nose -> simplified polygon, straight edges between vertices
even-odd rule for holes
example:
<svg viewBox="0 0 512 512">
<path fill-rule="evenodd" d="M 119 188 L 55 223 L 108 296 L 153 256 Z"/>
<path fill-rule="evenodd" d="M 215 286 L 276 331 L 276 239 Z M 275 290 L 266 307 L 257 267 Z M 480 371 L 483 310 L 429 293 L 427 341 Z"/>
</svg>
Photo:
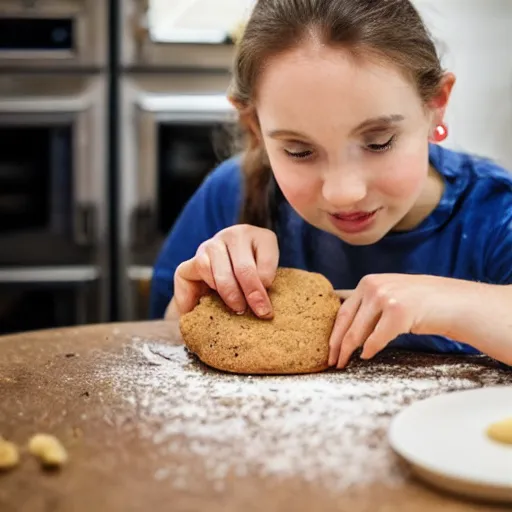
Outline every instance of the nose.
<svg viewBox="0 0 512 512">
<path fill-rule="evenodd" d="M 367 185 L 362 174 L 355 170 L 335 170 L 329 172 L 324 175 L 324 180 L 322 190 L 323 197 L 328 203 L 336 209 L 343 209 L 347 207 L 352 206 L 363 200 L 367 194 Z"/>
</svg>

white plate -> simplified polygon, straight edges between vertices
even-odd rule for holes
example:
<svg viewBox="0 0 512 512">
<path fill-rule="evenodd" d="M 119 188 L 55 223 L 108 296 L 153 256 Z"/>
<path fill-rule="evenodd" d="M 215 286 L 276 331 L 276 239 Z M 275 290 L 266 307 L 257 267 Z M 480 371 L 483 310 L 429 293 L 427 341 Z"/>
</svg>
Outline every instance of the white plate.
<svg viewBox="0 0 512 512">
<path fill-rule="evenodd" d="M 488 439 L 486 429 L 491 424 L 512 416 L 512 386 L 499 386 L 447 393 L 416 402 L 402 411 L 392 420 L 388 434 L 389 441 L 395 452 L 411 464 L 411 468 L 418 476 L 431 483 L 446 490 L 473 497 L 503 501 L 512 501 L 512 445 L 505 445 Z"/>
</svg>

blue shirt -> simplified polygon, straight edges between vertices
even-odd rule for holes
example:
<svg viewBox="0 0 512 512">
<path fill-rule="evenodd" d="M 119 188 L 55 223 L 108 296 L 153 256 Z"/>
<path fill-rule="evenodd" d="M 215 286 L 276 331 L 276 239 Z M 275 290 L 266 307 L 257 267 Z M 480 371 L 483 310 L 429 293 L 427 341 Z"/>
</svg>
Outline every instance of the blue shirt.
<svg viewBox="0 0 512 512">
<path fill-rule="evenodd" d="M 445 180 L 445 189 L 438 206 L 419 226 L 409 232 L 391 232 L 375 244 L 366 246 L 351 246 L 333 235 L 313 227 L 300 218 L 285 201 L 281 208 L 279 230 L 280 265 L 318 272 L 327 277 L 336 289 L 354 289 L 364 275 L 378 273 L 428 274 L 498 284 L 512 284 L 512 175 L 491 161 L 452 151 L 432 144 L 429 151 L 430 162 Z M 155 264 L 151 295 L 150 317 L 161 318 L 173 294 L 173 274 L 180 263 L 194 256 L 198 246 L 221 230 L 237 223 L 240 211 L 243 178 L 238 159 L 234 158 L 224 162 L 209 175 L 183 210 L 166 240 Z M 405 334 L 395 339 L 391 345 L 404 348 L 430 351 L 476 353 L 472 347 L 442 337 Z"/>
</svg>

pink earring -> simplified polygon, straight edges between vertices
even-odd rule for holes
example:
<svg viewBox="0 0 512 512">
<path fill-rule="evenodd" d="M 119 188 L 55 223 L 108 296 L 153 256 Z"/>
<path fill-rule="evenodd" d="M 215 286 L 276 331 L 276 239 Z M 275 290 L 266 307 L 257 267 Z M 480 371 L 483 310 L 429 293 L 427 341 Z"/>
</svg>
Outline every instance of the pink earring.
<svg viewBox="0 0 512 512">
<path fill-rule="evenodd" d="M 435 127 L 433 138 L 435 142 L 441 142 L 443 141 L 447 138 L 448 134 L 448 129 L 446 125 L 447 124 L 442 123 Z"/>
</svg>

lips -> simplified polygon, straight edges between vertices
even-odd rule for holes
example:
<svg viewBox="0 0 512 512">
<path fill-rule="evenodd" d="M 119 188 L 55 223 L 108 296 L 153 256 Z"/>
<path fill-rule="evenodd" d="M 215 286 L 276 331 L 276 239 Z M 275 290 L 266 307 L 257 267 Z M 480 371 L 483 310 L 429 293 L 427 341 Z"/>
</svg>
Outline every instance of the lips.
<svg viewBox="0 0 512 512">
<path fill-rule="evenodd" d="M 381 208 L 371 211 L 361 211 L 346 213 L 340 212 L 328 215 L 331 222 L 338 231 L 348 234 L 355 234 L 363 232 L 371 228 L 380 209 Z"/>
<path fill-rule="evenodd" d="M 354 212 L 349 214 L 337 213 L 332 214 L 333 216 L 334 217 L 340 220 L 347 221 L 356 221 L 363 220 L 372 216 L 377 210 L 372 210 L 374 211 L 364 211 Z"/>
</svg>

